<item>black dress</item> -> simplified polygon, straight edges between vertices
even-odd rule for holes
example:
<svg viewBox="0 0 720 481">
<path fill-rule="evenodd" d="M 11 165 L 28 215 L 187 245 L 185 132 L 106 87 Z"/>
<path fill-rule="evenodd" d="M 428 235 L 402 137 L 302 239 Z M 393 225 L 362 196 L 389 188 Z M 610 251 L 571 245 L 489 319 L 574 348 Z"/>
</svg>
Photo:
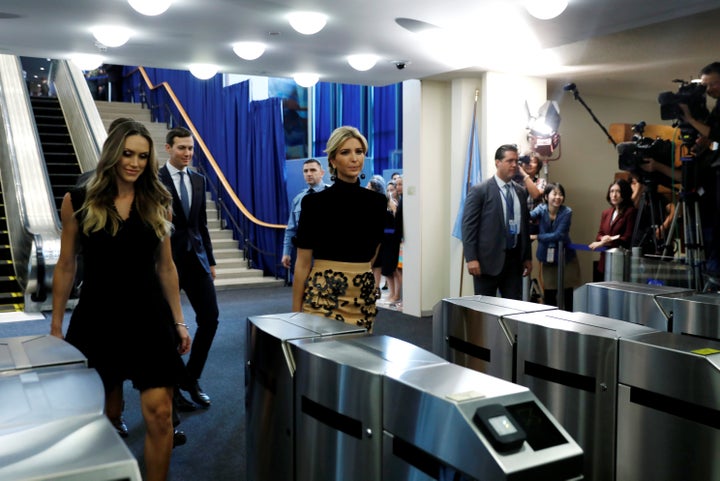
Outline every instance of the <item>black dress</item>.
<svg viewBox="0 0 720 481">
<path fill-rule="evenodd" d="M 129 216 L 123 223 L 114 237 L 104 230 L 85 235 L 82 231 L 83 218 L 78 218 L 80 229 L 79 236 L 81 253 L 84 263 L 84 274 L 79 301 L 72 314 L 66 337 L 67 341 L 76 346 L 88 359 L 89 366 L 97 370 L 107 389 L 129 378 L 137 389 L 142 390 L 153 387 L 174 386 L 177 381 L 178 363 L 183 363 L 177 349 L 179 338 L 176 332 L 170 308 L 163 295 L 155 269 L 155 257 L 160 241 L 152 229 L 143 223 L 133 207 Z M 76 189 L 71 192 L 73 209 L 77 212 L 84 200 L 85 189 Z"/>
</svg>

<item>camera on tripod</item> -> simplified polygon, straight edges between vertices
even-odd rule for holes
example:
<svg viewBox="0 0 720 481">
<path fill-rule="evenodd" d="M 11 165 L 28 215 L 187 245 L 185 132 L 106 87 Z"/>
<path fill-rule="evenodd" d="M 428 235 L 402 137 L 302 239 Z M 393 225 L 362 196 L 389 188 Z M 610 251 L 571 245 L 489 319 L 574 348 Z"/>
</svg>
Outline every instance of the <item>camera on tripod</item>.
<svg viewBox="0 0 720 481">
<path fill-rule="evenodd" d="M 644 182 L 652 182 L 659 184 L 670 185 L 670 179 L 663 175 L 653 172 L 647 172 L 640 166 L 646 162 L 645 158 L 651 158 L 658 162 L 662 163 L 669 166 L 673 163 L 675 152 L 671 141 L 659 138 L 654 139 L 643 136 L 644 129 L 646 124 L 642 121 L 637 124 L 633 125 L 632 129 L 635 133 L 630 141 L 617 144 L 618 158 L 618 168 L 634 175 Z"/>
<path fill-rule="evenodd" d="M 709 114 L 706 103 L 706 86 L 695 82 L 687 82 L 680 79 L 676 79 L 672 81 L 681 84 L 677 92 L 661 92 L 658 96 L 658 101 L 660 105 L 661 120 L 676 120 L 676 125 L 680 130 L 680 137 L 684 145 L 690 147 L 694 145 L 699 133 L 688 123 L 682 120 L 683 113 L 679 106 L 681 104 L 687 105 L 693 118 L 700 119 L 705 119 Z"/>
</svg>

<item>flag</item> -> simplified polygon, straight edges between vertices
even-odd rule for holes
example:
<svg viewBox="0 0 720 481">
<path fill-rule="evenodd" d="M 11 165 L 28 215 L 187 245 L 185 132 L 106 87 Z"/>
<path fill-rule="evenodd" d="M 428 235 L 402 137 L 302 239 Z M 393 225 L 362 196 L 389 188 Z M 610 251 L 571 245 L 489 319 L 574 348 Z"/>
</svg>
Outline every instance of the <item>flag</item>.
<svg viewBox="0 0 720 481">
<path fill-rule="evenodd" d="M 477 130 L 476 114 L 477 106 L 477 101 L 476 99 L 473 114 L 465 168 L 465 174 L 461 191 L 461 196 L 460 203 L 452 235 L 462 241 L 462 221 L 464 210 L 464 206 L 467 194 L 470 188 L 481 181 L 479 138 Z"/>
</svg>

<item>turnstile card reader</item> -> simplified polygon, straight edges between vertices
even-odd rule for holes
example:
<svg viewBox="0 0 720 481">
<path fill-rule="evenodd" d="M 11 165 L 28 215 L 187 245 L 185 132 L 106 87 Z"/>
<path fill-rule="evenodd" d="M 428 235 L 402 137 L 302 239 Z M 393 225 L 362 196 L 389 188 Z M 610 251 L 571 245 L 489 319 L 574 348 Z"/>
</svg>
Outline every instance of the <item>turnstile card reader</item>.
<svg viewBox="0 0 720 481">
<path fill-rule="evenodd" d="M 581 479 L 583 467 L 583 452 L 580 447 L 527 388 L 450 363 L 434 365 L 386 376 L 384 386 L 383 480 L 427 481 L 443 479 L 502 480 L 558 480 Z"/>
<path fill-rule="evenodd" d="M 691 292 L 657 297 L 659 305 L 671 316 L 672 323 L 670 331 L 680 334 L 687 334 L 716 340 L 720 342 L 720 293 L 703 293 Z"/>
</svg>

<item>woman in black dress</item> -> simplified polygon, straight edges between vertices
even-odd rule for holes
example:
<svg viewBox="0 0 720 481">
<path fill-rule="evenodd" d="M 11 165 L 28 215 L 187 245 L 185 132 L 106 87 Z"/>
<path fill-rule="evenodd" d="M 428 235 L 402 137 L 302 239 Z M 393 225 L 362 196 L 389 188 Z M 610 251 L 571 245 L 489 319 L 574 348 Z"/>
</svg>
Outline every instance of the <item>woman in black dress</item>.
<svg viewBox="0 0 720 481">
<path fill-rule="evenodd" d="M 376 312 L 376 290 L 371 266 L 378 253 L 382 241 L 387 200 L 385 196 L 360 186 L 359 178 L 362 172 L 368 143 L 364 136 L 354 127 L 343 126 L 336 129 L 329 138 L 326 149 L 329 169 L 334 181 L 332 186 L 320 192 L 303 198 L 295 245 L 298 249 L 293 284 L 293 311 L 319 314 L 344 322 L 364 327 L 371 331 Z"/>
<path fill-rule="evenodd" d="M 158 166 L 151 136 L 141 123 L 125 122 L 111 131 L 104 144 L 97 170 L 87 186 L 74 189 L 65 195 L 61 208 L 62 230 L 60 255 L 54 272 L 51 334 L 62 339 L 62 324 L 76 269 L 76 256 L 82 251 L 84 262 L 83 284 L 79 301 L 72 314 L 65 339 L 80 349 L 102 379 L 106 393 L 105 413 L 111 419 L 121 414 L 122 382 L 129 378 L 140 392 L 142 410 L 146 425 L 145 448 L 146 480 L 163 480 L 167 478 L 173 441 L 172 396 L 181 355 L 189 350 L 191 340 L 184 322 L 180 301 L 177 273 L 172 258 L 170 240 L 170 195 L 158 178 Z"/>
</svg>

